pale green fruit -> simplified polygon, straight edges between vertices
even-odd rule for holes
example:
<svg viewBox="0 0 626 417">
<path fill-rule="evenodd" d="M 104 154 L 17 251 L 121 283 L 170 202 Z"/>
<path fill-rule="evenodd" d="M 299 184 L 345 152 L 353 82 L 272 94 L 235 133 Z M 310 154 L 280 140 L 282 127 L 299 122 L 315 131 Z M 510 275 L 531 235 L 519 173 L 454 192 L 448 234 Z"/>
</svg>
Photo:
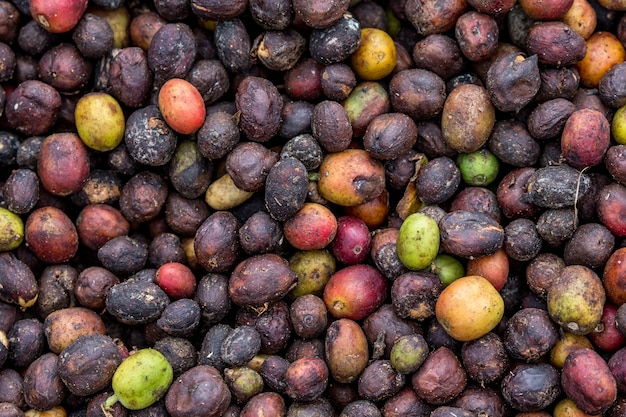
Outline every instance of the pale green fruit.
<svg viewBox="0 0 626 417">
<path fill-rule="evenodd" d="M 565 331 L 578 335 L 586 335 L 597 329 L 601 322 L 604 305 L 606 301 L 606 293 L 601 278 L 591 269 L 582 265 L 569 265 L 562 269 L 558 277 L 548 289 L 547 298 L 547 306 L 550 317 Z"/>
<path fill-rule="evenodd" d="M 495 155 L 486 148 L 468 153 L 459 153 L 456 159 L 456 163 L 461 173 L 462 178 L 465 183 L 470 186 L 486 186 L 490 184 L 496 179 L 499 172 L 499 161 Z"/>
<path fill-rule="evenodd" d="M 611 122 L 611 132 L 615 141 L 619 144 L 626 145 L 626 105 L 625 105 L 616 110 Z"/>
<path fill-rule="evenodd" d="M 15 249 L 23 242 L 24 236 L 24 225 L 22 219 L 14 213 L 4 208 L 0 208 L 0 251 L 7 251 Z"/>
<path fill-rule="evenodd" d="M 423 336 L 419 334 L 408 334 L 402 336 L 396 340 L 392 347 L 390 354 L 390 361 L 393 367 L 399 372 L 405 374 L 409 374 L 418 370 L 424 362 L 429 354 L 429 347 Z"/>
<path fill-rule="evenodd" d="M 323 249 L 317 250 L 296 251 L 289 259 L 289 266 L 298 276 L 298 281 L 296 286 L 290 291 L 289 296 L 294 299 L 304 295 L 311 294 L 321 296 L 326 284 L 336 269 L 336 260 L 328 250 Z"/>
<path fill-rule="evenodd" d="M 114 149 L 120 144 L 124 137 L 125 127 L 125 119 L 123 111 L 120 105 L 115 98 L 108 94 L 101 92 L 94 92 L 82 96 L 78 101 L 75 108 L 75 122 L 78 134 L 85 145 L 93 150 L 105 152 Z"/>
<path fill-rule="evenodd" d="M 440 240 L 439 228 L 437 222 L 432 218 L 424 214 L 418 212 L 410 215 L 406 218 L 400 227 L 396 243 L 398 257 L 403 264 L 408 268 L 412 270 L 420 270 L 429 267 L 437 255 L 439 250 Z"/>
<path fill-rule="evenodd" d="M 432 271 L 438 276 L 444 287 L 448 285 L 457 279 L 465 276 L 465 269 L 463 265 L 459 260 L 452 256 L 447 254 L 438 254 L 433 261 Z"/>
<path fill-rule="evenodd" d="M 124 360 L 118 367 L 112 378 L 112 386 L 114 393 L 104 404 L 104 408 L 109 408 L 118 401 L 126 408 L 132 410 L 140 410 L 152 405 L 164 395 L 173 381 L 173 369 L 165 357 L 157 350 L 150 348 L 146 348 L 137 351 Z"/>
</svg>

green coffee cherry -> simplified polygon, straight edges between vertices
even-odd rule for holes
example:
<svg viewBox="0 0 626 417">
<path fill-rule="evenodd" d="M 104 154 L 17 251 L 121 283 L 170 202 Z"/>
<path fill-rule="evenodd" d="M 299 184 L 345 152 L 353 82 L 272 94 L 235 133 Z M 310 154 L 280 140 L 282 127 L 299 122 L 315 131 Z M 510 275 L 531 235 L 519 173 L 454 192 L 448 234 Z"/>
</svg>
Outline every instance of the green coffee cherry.
<svg viewBox="0 0 626 417">
<path fill-rule="evenodd" d="M 499 171 L 499 161 L 496 156 L 487 149 L 482 149 L 469 153 L 459 153 L 456 160 L 457 165 L 461 173 L 462 179 L 467 185 L 474 186 L 485 186 L 490 184 L 496 179 Z"/>
<path fill-rule="evenodd" d="M 24 225 L 22 219 L 14 213 L 4 208 L 0 208 L 0 251 L 7 251 L 15 249 L 23 242 L 24 236 Z"/>
<path fill-rule="evenodd" d="M 75 109 L 75 120 L 77 131 L 81 139 L 86 146 L 97 151 L 105 152 L 116 148 L 123 139 L 125 130 L 125 119 L 123 111 L 120 105 L 115 98 L 106 93 L 100 92 L 94 92 L 85 95 L 78 100 Z"/>
<path fill-rule="evenodd" d="M 126 408 L 130 410 L 139 410 L 150 406 L 160 399 L 166 392 L 173 381 L 173 369 L 165 357 L 157 350 L 150 348 L 146 348 L 137 351 L 124 360 L 119 366 L 113 376 L 112 381 L 113 395 L 106 400 L 102 407 L 105 413 L 118 401 Z"/>
<path fill-rule="evenodd" d="M 448 285 L 457 279 L 465 275 L 465 269 L 463 265 L 459 260 L 452 256 L 447 254 L 439 254 L 433 261 L 432 271 L 438 276 L 444 287 Z"/>
<path fill-rule="evenodd" d="M 396 243 L 398 256 L 401 262 L 408 268 L 412 270 L 420 270 L 429 267 L 437 255 L 439 250 L 440 240 L 439 228 L 437 223 L 433 218 L 421 213 L 415 213 L 408 216 L 404 221 L 400 228 Z"/>
<path fill-rule="evenodd" d="M 418 334 L 411 334 L 399 337 L 392 347 L 390 354 L 390 361 L 393 367 L 399 372 L 405 374 L 413 373 L 419 369 L 426 359 L 430 352 L 427 343 L 422 335 Z"/>
</svg>

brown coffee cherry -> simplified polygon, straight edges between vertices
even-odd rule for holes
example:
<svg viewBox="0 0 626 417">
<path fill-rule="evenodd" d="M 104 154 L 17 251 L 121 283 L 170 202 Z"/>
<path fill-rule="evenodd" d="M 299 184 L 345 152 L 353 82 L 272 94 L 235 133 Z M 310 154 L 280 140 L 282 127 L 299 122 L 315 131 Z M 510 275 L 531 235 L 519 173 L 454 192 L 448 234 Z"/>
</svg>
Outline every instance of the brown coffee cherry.
<svg viewBox="0 0 626 417">
<path fill-rule="evenodd" d="M 293 287 L 298 279 L 296 273 L 290 269 L 287 260 L 273 253 L 259 255 L 245 259 L 235 266 L 230 278 L 228 291 L 232 302 L 241 306 L 258 308 L 268 303 L 282 299 Z"/>
<path fill-rule="evenodd" d="M 350 4 L 349 0 L 329 1 L 325 0 L 317 3 L 311 3 L 305 0 L 295 0 L 293 3 L 293 7 L 296 14 L 307 26 L 318 29 L 328 27 L 341 18 L 342 15 L 347 11 Z"/>
<path fill-rule="evenodd" d="M 260 314 L 252 309 L 239 309 L 236 314 L 235 319 L 237 325 L 246 325 L 254 327 L 259 333 L 261 337 L 261 346 L 259 352 L 264 355 L 273 355 L 285 349 L 291 338 L 293 331 L 293 327 L 290 321 L 289 308 L 285 301 L 281 300 L 270 304 Z"/>
<path fill-rule="evenodd" d="M 505 217 L 510 218 L 521 218 L 519 217 L 529 218 L 535 216 L 539 211 L 539 207 L 528 201 L 522 201 L 522 197 L 525 191 L 526 182 L 530 176 L 534 173 L 536 169 L 531 167 L 522 167 L 509 172 L 498 185 L 497 192 L 497 197 L 499 205 Z"/>
<path fill-rule="evenodd" d="M 59 196 L 66 196 L 81 190 L 88 178 L 90 173 L 90 165 L 89 154 L 87 148 L 83 143 L 78 135 L 74 133 L 55 133 L 45 138 L 41 146 L 37 168 L 39 179 L 43 188 L 51 194 Z"/>
<path fill-rule="evenodd" d="M 147 55 L 145 51 L 139 47 L 129 46 L 118 51 L 113 57 L 110 64 L 108 81 L 111 94 L 122 103 L 132 108 L 138 108 L 146 104 L 150 93 L 153 76 L 149 68 Z"/>
<path fill-rule="evenodd" d="M 154 34 L 147 53 L 148 63 L 149 68 L 154 74 L 156 84 L 160 86 L 167 80 L 173 78 L 184 78 L 188 73 L 196 58 L 197 52 L 197 48 L 194 36 L 189 26 L 183 23 L 167 23 Z"/>
<path fill-rule="evenodd" d="M 315 105 L 305 100 L 297 100 L 295 101 L 286 101 L 281 112 L 281 124 L 278 132 L 279 136 L 289 139 L 302 135 L 310 134 L 311 130 L 310 120 Z"/>
<path fill-rule="evenodd" d="M 336 101 L 324 100 L 316 105 L 311 116 L 311 124 L 312 134 L 317 140 L 323 150 L 329 153 L 342 151 L 346 149 L 352 140 L 353 132 L 348 113 L 344 107 Z"/>
<path fill-rule="evenodd" d="M 81 91 L 88 83 L 92 75 L 92 63 L 80 53 L 79 49 L 73 43 L 62 43 L 55 46 L 43 54 L 38 63 L 38 72 L 40 80 L 50 85 L 62 93 L 67 94 L 75 94 Z"/>
<path fill-rule="evenodd" d="M 357 82 L 354 72 L 347 64 L 340 63 L 326 65 L 323 69 L 321 75 L 321 86 L 323 93 L 328 99 L 340 101 L 348 97 L 354 87 L 356 86 Z"/>
<path fill-rule="evenodd" d="M 96 266 L 92 266 L 82 270 L 76 279 L 74 290 L 74 295 L 78 303 L 83 306 L 94 310 L 98 310 L 105 307 L 105 299 L 108 289 L 119 282 L 119 279 L 111 272 L 104 268 Z"/>
<path fill-rule="evenodd" d="M 328 315 L 325 304 L 321 298 L 312 294 L 308 294 L 297 298 L 292 303 L 290 309 L 290 317 L 295 333 L 299 336 L 305 338 L 313 338 L 321 335 L 326 328 L 328 321 Z"/>
<path fill-rule="evenodd" d="M 197 262 L 209 272 L 226 272 L 233 266 L 238 259 L 239 255 L 240 247 L 238 240 L 238 231 L 240 227 L 239 222 L 232 213 L 225 211 L 217 211 L 209 216 L 202 224 L 195 234 L 194 245 L 194 250 Z"/>
<path fill-rule="evenodd" d="M 192 12 L 199 17 L 206 20 L 226 21 L 237 17 L 246 9 L 248 2 L 244 0 L 227 1 L 221 0 L 192 0 L 190 3 Z"/>
<path fill-rule="evenodd" d="M 441 347 L 429 354 L 422 366 L 411 376 L 411 383 L 419 397 L 432 404 L 442 405 L 457 397 L 465 388 L 467 381 L 467 375 L 460 362 L 452 350 L 446 347 Z"/>
<path fill-rule="evenodd" d="M 16 368 L 25 368 L 37 359 L 44 351 L 46 342 L 43 325 L 39 319 L 33 318 L 23 318 L 16 321 L 5 336 L 8 340 L 8 355 L 6 363 Z"/>
<path fill-rule="evenodd" d="M 578 264 L 586 266 L 590 268 L 598 268 L 604 265 L 613 252 L 615 243 L 615 237 L 604 225 L 597 223 L 585 223 L 575 230 L 570 240 L 565 245 L 563 259 L 567 265 Z"/>
<path fill-rule="evenodd" d="M 394 159 L 407 152 L 414 146 L 417 140 L 417 127 L 411 118 L 402 113 L 388 113 L 378 116 L 373 119 L 368 126 L 363 138 L 363 148 L 376 158 L 386 160 Z"/>
<path fill-rule="evenodd" d="M 522 198 L 523 201 L 531 203 L 541 207 L 550 208 L 561 208 L 574 206 L 576 196 L 585 194 L 590 187 L 590 180 L 588 175 L 568 165 L 564 164 L 538 168 L 527 180 L 525 185 L 526 190 Z"/>
<path fill-rule="evenodd" d="M 34 208 L 39 198 L 39 178 L 35 172 L 26 168 L 21 168 L 11 172 L 4 185 L 3 190 L 3 195 L 7 204 L 7 208 L 12 212 L 18 214 L 26 214 Z"/>
<path fill-rule="evenodd" d="M 505 238 L 503 247 L 508 256 L 513 259 L 524 262 L 532 260 L 539 254 L 542 247 L 542 241 L 537 230 L 534 222 L 529 219 L 515 219 L 508 224 L 505 228 Z"/>
<path fill-rule="evenodd" d="M 537 55 L 541 63 L 549 65 L 562 66 L 572 65 L 582 60 L 586 53 L 587 47 L 585 40 L 576 32 L 564 23 L 557 21 L 539 22 L 528 31 L 527 48 L 528 55 Z"/>
<path fill-rule="evenodd" d="M 222 111 L 219 111 L 207 114 L 203 125 L 197 133 L 197 143 L 199 152 L 206 158 L 212 160 L 221 158 L 227 155 L 236 146 L 240 139 L 240 132 L 237 126 L 236 121 L 230 114 Z"/>
<path fill-rule="evenodd" d="M 486 143 L 495 123 L 495 107 L 490 98 L 487 89 L 484 87 L 472 84 L 462 84 L 453 89 L 446 98 L 441 112 L 442 116 L 441 129 L 444 140 L 448 146 L 460 152 L 470 153 L 476 151 Z"/>
<path fill-rule="evenodd" d="M 73 292 L 78 273 L 77 269 L 67 264 L 47 266 L 42 272 L 39 281 L 39 290 L 40 294 L 35 305 L 35 309 L 40 317 L 45 318 L 50 314 L 58 310 L 74 306 L 76 302 Z"/>
<path fill-rule="evenodd" d="M 614 108 L 618 108 L 626 104 L 626 96 L 621 81 L 626 74 L 624 71 L 626 70 L 626 64 L 622 63 L 618 63 L 609 69 L 600 80 L 598 87 L 598 92 L 603 102 Z"/>
<path fill-rule="evenodd" d="M 311 401 L 320 397 L 327 387 L 329 378 L 329 371 L 324 360 L 320 358 L 300 358 L 291 363 L 286 370 L 284 377 L 285 379 L 285 393 L 291 398 L 296 401 Z"/>
<path fill-rule="evenodd" d="M 25 226 L 25 239 L 33 253 L 41 260 L 48 263 L 61 263 L 66 262 L 72 258 L 78 250 L 78 236 L 76 228 L 71 219 L 61 210 L 52 206 L 47 206 L 34 210 L 28 217 Z"/>
<path fill-rule="evenodd" d="M 438 75 L 433 72 L 423 69 L 415 68 L 402 71 L 395 74 L 390 81 L 389 86 L 389 92 L 391 103 L 395 111 L 404 113 L 416 120 L 428 119 L 436 116 L 442 112 L 446 97 L 446 89 L 444 80 Z"/>
<path fill-rule="evenodd" d="M 66 347 L 59 355 L 58 372 L 60 377 L 71 393 L 81 396 L 91 395 L 105 388 L 110 383 L 115 371 L 122 361 L 122 356 L 118 347 L 111 337 L 101 334 L 82 335 Z"/>
<path fill-rule="evenodd" d="M 472 187 L 467 187 L 460 191 L 453 199 L 450 206 L 450 211 L 465 210 L 480 212 L 485 213 L 499 223 L 501 219 L 501 211 L 498 205 L 495 193 L 484 187 L 474 186 Z M 442 216 L 437 220 L 441 220 Z"/>
<path fill-rule="evenodd" d="M 558 336 L 557 326 L 551 320 L 547 311 L 542 309 L 528 307 L 530 308 L 524 308 L 515 313 L 507 322 L 503 340 L 506 349 L 512 358 L 529 362 L 535 362 L 551 350 L 557 342 Z"/>
<path fill-rule="evenodd" d="M 372 362 L 365 368 L 358 381 L 358 390 L 360 397 L 373 402 L 382 401 L 390 398 L 398 392 L 405 384 L 405 375 L 394 369 L 389 360 L 384 359 L 380 359 Z"/>
<path fill-rule="evenodd" d="M 570 67 L 563 67 L 559 68 L 551 67 L 540 67 L 541 86 L 535 98 L 539 102 L 541 102 L 556 98 L 560 98 L 571 99 L 575 94 L 580 82 L 580 78 L 576 70 Z"/>
<path fill-rule="evenodd" d="M 402 318 L 408 318 L 418 320 L 424 320 L 433 316 L 435 311 L 435 302 L 443 287 L 438 277 L 434 274 L 427 272 L 409 272 L 400 275 L 395 279 L 391 288 L 391 298 L 395 313 Z"/>
<path fill-rule="evenodd" d="M 450 212 L 444 216 L 439 223 L 442 247 L 448 252 L 463 257 L 474 258 L 485 256 L 495 252 L 503 245 L 504 237 L 504 230 L 500 224 L 484 213 L 461 210 Z"/>
<path fill-rule="evenodd" d="M 440 33 L 444 33 L 454 28 L 456 21 L 465 11 L 467 7 L 467 3 L 455 0 L 448 0 L 438 5 L 422 0 L 408 0 L 405 4 L 403 12 L 406 17 L 420 35 L 425 36 Z"/>
<path fill-rule="evenodd" d="M 45 29 L 34 20 L 30 20 L 19 28 L 19 31 L 17 37 L 17 45 L 26 53 L 33 56 L 40 55 L 58 41 L 59 35 L 51 33 Z"/>
<path fill-rule="evenodd" d="M 282 158 L 272 166 L 267 175 L 265 187 L 265 205 L 271 217 L 276 220 L 280 221 L 284 221 L 290 218 L 298 212 L 305 202 L 308 190 L 308 173 L 306 168 L 302 162 L 295 158 L 289 157 Z"/>
<path fill-rule="evenodd" d="M 151 282 L 135 280 L 127 280 L 113 286 L 108 290 L 106 298 L 106 305 L 107 311 L 113 315 L 119 322 L 132 325 L 145 324 L 154 321 L 160 316 L 170 301 L 165 292 L 157 285 Z"/>
<path fill-rule="evenodd" d="M 12 368 L 5 366 L 0 372 L 0 382 L 2 382 L 0 392 L 4 401 L 15 405 L 18 407 L 25 408 L 27 407 L 23 393 L 23 376 Z"/>
<path fill-rule="evenodd" d="M 130 230 L 130 224 L 118 209 L 108 204 L 89 204 L 83 208 L 77 217 L 76 222 L 77 233 L 82 244 L 91 249 L 98 249 L 107 242 L 113 238 L 120 236 L 127 235 Z"/>
<path fill-rule="evenodd" d="M 0 300 L 6 303 L 14 304 L 26 308 L 34 305 L 38 297 L 38 284 L 33 272 L 26 263 L 22 262 L 13 252 L 8 251 L 0 253 Z"/>
<path fill-rule="evenodd" d="M 329 26 L 324 28 L 318 28 L 312 31 L 309 40 L 309 50 L 313 58 L 320 63 L 327 65 L 343 62 L 357 50 L 361 39 L 361 24 L 351 13 L 347 12 Z"/>
<path fill-rule="evenodd" d="M 154 219 L 160 212 L 167 198 L 167 185 L 161 176 L 151 171 L 142 171 L 132 176 L 123 187 L 121 193 L 119 202 L 120 210 L 126 219 L 130 222 L 145 222 Z"/>
<path fill-rule="evenodd" d="M 508 355 L 501 338 L 495 333 L 491 332 L 479 338 L 469 342 L 464 343 L 461 350 L 461 357 L 463 365 L 471 379 L 481 384 L 489 384 L 501 380 L 504 376 L 510 363 L 510 359 Z"/>
<path fill-rule="evenodd" d="M 274 165 L 279 159 L 279 155 L 274 151 L 259 143 L 251 141 L 238 143 L 226 157 L 226 170 L 232 179 L 234 184 L 240 189 L 245 191 L 252 192 L 260 191 L 265 184 L 269 172 Z"/>
<path fill-rule="evenodd" d="M 510 373 L 506 375 L 502 382 L 502 394 L 506 402 L 513 408 L 522 412 L 540 410 L 544 408 L 556 400 L 561 393 L 561 388 L 559 382 L 559 372 L 552 366 L 545 363 L 537 364 L 523 364 L 513 369 Z M 521 391 L 526 394 L 520 395 Z"/>
<path fill-rule="evenodd" d="M 166 164 L 172 157 L 175 151 L 177 143 L 177 134 L 167 124 L 157 105 L 150 105 L 136 110 L 127 118 L 124 136 L 124 141 L 129 152 L 134 160 L 142 164 L 153 166 L 160 166 Z"/>
<path fill-rule="evenodd" d="M 255 22 L 265 30 L 285 30 L 293 21 L 295 15 L 291 1 L 287 0 L 280 0 L 268 2 L 263 0 L 249 0 L 249 7 L 250 13 Z"/>
<path fill-rule="evenodd" d="M 266 415 L 278 416 L 282 416 L 286 415 L 287 405 L 286 407 L 285 399 L 279 394 L 275 392 L 261 392 L 248 400 L 241 410 L 240 417 L 258 417 Z"/>
<path fill-rule="evenodd" d="M 412 57 L 417 68 L 422 68 L 431 71 L 435 73 L 445 80 L 447 80 L 460 73 L 466 64 L 458 44 L 453 38 L 444 34 L 431 34 L 416 43 L 412 50 Z"/>
<path fill-rule="evenodd" d="M 278 91 L 275 85 L 268 80 L 263 78 L 253 76 L 249 76 L 244 78 L 238 86 L 235 100 L 237 108 L 240 113 L 239 126 L 242 131 L 250 140 L 258 142 L 266 142 L 277 133 L 280 126 L 280 117 L 283 104 L 283 100 Z"/>
<path fill-rule="evenodd" d="M 541 83 L 537 56 L 526 57 L 522 54 L 518 53 L 510 53 L 499 57 L 491 64 L 487 73 L 486 87 L 495 106 L 498 110 L 507 112 L 518 111 L 532 100 L 539 90 Z"/>
<path fill-rule="evenodd" d="M 221 357 L 224 362 L 231 366 L 242 366 L 251 360 L 259 352 L 261 345 L 261 338 L 259 332 L 253 327 L 245 325 L 241 325 L 234 328 L 224 339 L 221 346 Z"/>
<path fill-rule="evenodd" d="M 223 416 L 231 401 L 231 394 L 219 371 L 213 367 L 208 365 L 199 365 L 193 367 L 185 372 L 173 382 L 165 397 L 165 406 L 168 413 L 174 417 L 190 417 L 196 415 L 196 411 L 199 407 L 206 408 L 206 417 L 214 417 Z M 202 387 L 209 386 L 213 387 L 209 393 Z"/>
<path fill-rule="evenodd" d="M 37 358 L 27 368 L 24 374 L 24 380 L 23 387 L 26 404 L 30 407 L 37 409 L 49 409 L 60 405 L 67 395 L 67 389 L 59 374 L 59 356 L 53 353 L 48 352 Z"/>
<path fill-rule="evenodd" d="M 415 185 L 418 196 L 427 204 L 439 204 L 449 199 L 457 190 L 461 182 L 461 174 L 459 169 L 453 160 L 447 157 L 441 157 L 433 159 L 420 169 L 417 175 Z"/>
<path fill-rule="evenodd" d="M 498 45 L 499 31 L 497 23 L 493 16 L 475 11 L 468 11 L 459 16 L 455 24 L 455 37 L 462 54 L 469 60 L 473 62 L 483 61 L 491 57 L 496 53 Z"/>
<path fill-rule="evenodd" d="M 72 35 L 72 39 L 83 56 L 90 59 L 96 59 L 101 58 L 111 51 L 114 45 L 114 36 L 112 28 L 104 18 L 91 13 L 85 13 L 74 29 Z"/>
<path fill-rule="evenodd" d="M 253 42 L 251 54 L 263 64 L 266 68 L 276 71 L 287 71 L 295 66 L 304 52 L 306 40 L 298 31 L 290 29 L 279 31 L 267 31 L 258 36 Z"/>
<path fill-rule="evenodd" d="M 200 59 L 195 62 L 186 76 L 186 80 L 196 87 L 200 93 L 206 105 L 212 104 L 218 101 L 230 88 L 230 81 L 225 66 L 217 59 Z"/>
<path fill-rule="evenodd" d="M 218 57 L 227 70 L 236 73 L 243 73 L 251 68 L 253 62 L 250 53 L 252 42 L 244 24 L 239 18 L 232 19 L 218 22 L 214 32 L 214 39 Z"/>
</svg>

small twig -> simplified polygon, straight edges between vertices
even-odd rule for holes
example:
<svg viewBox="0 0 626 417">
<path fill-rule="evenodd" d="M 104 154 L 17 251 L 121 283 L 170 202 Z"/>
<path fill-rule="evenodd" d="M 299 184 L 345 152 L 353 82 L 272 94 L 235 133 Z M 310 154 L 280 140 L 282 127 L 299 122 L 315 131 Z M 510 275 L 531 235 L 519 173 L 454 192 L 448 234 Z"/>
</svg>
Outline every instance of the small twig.
<svg viewBox="0 0 626 417">
<path fill-rule="evenodd" d="M 579 197 L 579 193 L 581 180 L 583 173 L 590 167 L 586 166 L 580 171 L 578 176 L 575 195 L 574 202 L 574 222 L 573 226 L 575 231 L 577 227 L 578 221 L 578 210 L 577 205 Z"/>
</svg>

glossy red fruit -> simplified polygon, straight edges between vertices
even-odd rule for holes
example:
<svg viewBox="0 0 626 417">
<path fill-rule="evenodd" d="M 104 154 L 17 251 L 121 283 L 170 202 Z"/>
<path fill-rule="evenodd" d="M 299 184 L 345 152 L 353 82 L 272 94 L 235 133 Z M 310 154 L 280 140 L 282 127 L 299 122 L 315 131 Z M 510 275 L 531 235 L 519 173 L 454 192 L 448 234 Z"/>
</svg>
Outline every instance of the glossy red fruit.
<svg viewBox="0 0 626 417">
<path fill-rule="evenodd" d="M 336 235 L 331 245 L 331 249 L 333 254 L 338 261 L 348 265 L 362 263 L 367 257 L 371 248 L 371 236 L 370 231 L 366 223 L 362 220 L 353 216 L 342 216 L 337 219 L 338 226 Z"/>
<path fill-rule="evenodd" d="M 626 303 L 626 248 L 619 248 L 612 253 L 605 265 L 603 273 L 603 281 L 607 296 L 608 299 L 613 303 L 619 305 Z"/>
<path fill-rule="evenodd" d="M 62 33 L 69 32 L 78 22 L 84 14 L 88 4 L 88 0 L 30 0 L 30 12 L 32 17 L 41 26 L 48 31 L 54 33 Z"/>
<path fill-rule="evenodd" d="M 563 16 L 570 8 L 573 2 L 572 0 L 552 0 L 548 1 L 534 0 L 521 0 L 519 3 L 524 13 L 532 19 L 545 21 L 552 20 L 560 20 Z"/>
<path fill-rule="evenodd" d="M 603 160 L 610 143 L 610 123 L 602 112 L 592 109 L 585 108 L 576 111 L 570 115 L 566 122 L 561 135 L 561 145 L 563 156 L 568 164 L 578 169 L 599 165 Z"/>
<path fill-rule="evenodd" d="M 78 234 L 74 224 L 70 218 L 61 210 L 53 206 L 45 206 L 32 211 L 27 218 L 25 226 L 25 240 L 30 249 L 38 259 L 50 264 L 55 264 L 67 262 L 76 254 L 79 244 Z"/>
<path fill-rule="evenodd" d="M 503 288 L 507 280 L 509 272 L 509 259 L 504 249 L 502 248 L 493 253 L 484 257 L 469 259 L 466 269 L 466 275 L 478 275 L 483 277 L 490 281 L 495 288 L 499 291 Z"/>
<path fill-rule="evenodd" d="M 600 330 L 591 332 L 588 336 L 591 341 L 599 348 L 607 352 L 614 352 L 626 345 L 626 337 L 619 329 L 616 324 L 616 318 L 618 306 L 615 304 L 608 302 L 604 304 L 603 313 L 602 313 Z"/>
<path fill-rule="evenodd" d="M 155 283 L 169 296 L 175 299 L 191 297 L 194 293 L 196 288 L 196 279 L 191 269 L 182 263 L 174 262 L 168 262 L 159 267 L 156 272 Z"/>
<path fill-rule="evenodd" d="M 51 194 L 58 196 L 67 196 L 82 189 L 90 174 L 90 160 L 88 150 L 77 134 L 68 132 L 50 134 L 43 140 L 37 164 L 38 175 L 43 188 Z"/>
<path fill-rule="evenodd" d="M 337 219 L 330 209 L 321 204 L 315 203 L 304 203 L 298 212 L 293 216 L 283 223 L 283 233 L 290 245 L 297 249 L 304 250 L 311 250 L 322 249 L 332 242 L 336 235 L 337 231 Z"/>
<path fill-rule="evenodd" d="M 596 208 L 600 220 L 615 236 L 622 237 L 626 236 L 626 187 L 618 183 L 614 182 L 602 188 L 598 196 Z"/>
<path fill-rule="evenodd" d="M 365 318 L 383 304 L 386 298 L 388 285 L 386 280 L 373 266 L 362 264 L 348 266 L 339 270 L 332 275 L 324 288 L 323 299 L 331 315 L 337 318 L 348 318 L 354 320 L 359 320 Z"/>
<path fill-rule="evenodd" d="M 194 133 L 203 125 L 206 115 L 205 103 L 200 93 L 194 85 L 184 79 L 176 78 L 167 80 L 159 91 L 158 100 L 158 106 L 165 120 L 170 127 L 177 132 L 186 135 Z"/>
<path fill-rule="evenodd" d="M 587 414 L 598 415 L 606 412 L 615 401 L 617 396 L 617 383 L 607 363 L 599 353 L 592 349 L 578 349 L 567 356 L 561 374 L 561 383 L 564 393 L 574 402 L 576 406 Z"/>
</svg>

